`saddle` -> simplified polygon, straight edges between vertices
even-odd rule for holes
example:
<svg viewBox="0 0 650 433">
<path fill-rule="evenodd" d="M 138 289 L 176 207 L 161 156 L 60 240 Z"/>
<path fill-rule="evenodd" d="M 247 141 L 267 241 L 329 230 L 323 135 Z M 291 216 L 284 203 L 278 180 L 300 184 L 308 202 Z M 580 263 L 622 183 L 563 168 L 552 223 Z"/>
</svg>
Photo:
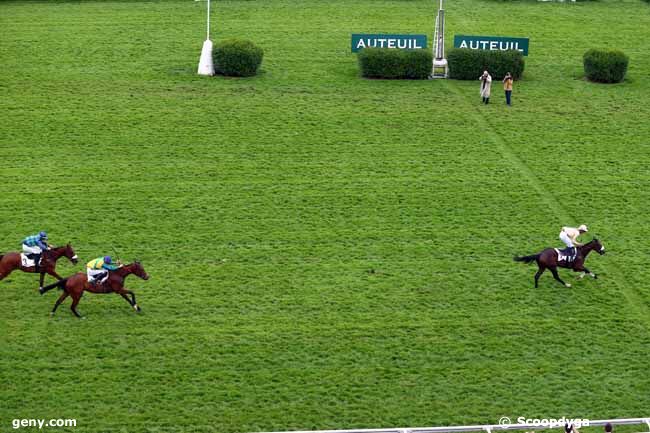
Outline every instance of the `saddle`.
<svg viewBox="0 0 650 433">
<path fill-rule="evenodd" d="M 24 267 L 34 267 L 38 265 L 35 262 L 35 257 L 38 255 L 34 254 L 31 254 L 21 253 L 20 258 L 21 256 L 21 265 Z M 38 264 L 40 266 L 41 262 L 42 264 L 43 255 L 41 255 L 41 258 Z"/>
<path fill-rule="evenodd" d="M 558 255 L 558 262 L 572 263 L 577 259 L 578 252 L 576 247 L 567 247 L 569 248 L 561 249 L 554 248 Z"/>
<path fill-rule="evenodd" d="M 93 279 L 88 279 L 88 287 L 91 288 L 105 288 L 105 283 L 108 279 L 104 280 L 108 275 L 107 271 L 106 273 L 96 275 Z"/>
</svg>

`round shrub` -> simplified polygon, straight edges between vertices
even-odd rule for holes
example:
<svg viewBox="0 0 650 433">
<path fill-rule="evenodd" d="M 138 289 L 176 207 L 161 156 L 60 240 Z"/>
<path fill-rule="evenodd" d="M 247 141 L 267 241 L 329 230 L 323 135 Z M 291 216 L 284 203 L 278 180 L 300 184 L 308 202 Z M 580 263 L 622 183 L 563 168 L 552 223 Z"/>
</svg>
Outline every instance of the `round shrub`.
<svg viewBox="0 0 650 433">
<path fill-rule="evenodd" d="M 432 53 L 428 50 L 405 50 L 382 48 L 365 48 L 358 52 L 358 59 L 362 76 L 368 78 L 403 79 L 426 79 L 430 75 L 432 68 Z"/>
<path fill-rule="evenodd" d="M 507 72 L 511 72 L 514 79 L 520 79 L 523 74 L 525 65 L 523 54 L 519 51 L 514 50 L 502 51 L 476 50 L 465 48 L 459 48 L 450 50 L 447 57 L 449 66 L 449 77 L 453 79 L 466 80 L 476 80 L 486 69 L 494 79 L 501 80 Z"/>
<path fill-rule="evenodd" d="M 230 76 L 234 76 L 247 77 L 256 75 L 262 61 L 263 55 L 263 50 L 251 42 L 246 40 L 234 39 L 229 39 L 223 41 L 216 45 L 213 54 L 213 58 L 216 72 L 223 75 Z"/>
<path fill-rule="evenodd" d="M 583 59 L 585 74 L 590 81 L 606 83 L 617 83 L 623 81 L 628 67 L 629 59 L 622 51 L 614 51 L 591 49 L 584 54 Z"/>
</svg>

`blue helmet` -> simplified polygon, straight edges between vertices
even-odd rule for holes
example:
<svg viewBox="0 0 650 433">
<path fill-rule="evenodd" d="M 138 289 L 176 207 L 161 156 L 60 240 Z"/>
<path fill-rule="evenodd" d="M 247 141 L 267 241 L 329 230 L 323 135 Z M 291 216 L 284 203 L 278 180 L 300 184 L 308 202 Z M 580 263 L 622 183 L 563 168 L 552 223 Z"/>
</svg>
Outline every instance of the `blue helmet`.
<svg viewBox="0 0 650 433">
<path fill-rule="evenodd" d="M 104 259 L 105 264 L 109 264 L 109 266 L 112 262 L 112 258 L 109 256 L 105 256 Z"/>
<path fill-rule="evenodd" d="M 48 239 L 47 233 L 44 231 L 40 231 L 39 233 L 39 237 L 42 239 Z"/>
</svg>

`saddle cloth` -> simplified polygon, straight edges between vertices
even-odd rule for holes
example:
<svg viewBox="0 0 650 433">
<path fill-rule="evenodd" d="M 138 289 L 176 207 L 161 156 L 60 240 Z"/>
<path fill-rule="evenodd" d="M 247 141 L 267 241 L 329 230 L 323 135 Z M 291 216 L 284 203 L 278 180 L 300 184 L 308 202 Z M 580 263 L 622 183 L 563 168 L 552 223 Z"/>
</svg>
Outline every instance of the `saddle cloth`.
<svg viewBox="0 0 650 433">
<path fill-rule="evenodd" d="M 93 274 L 89 273 L 87 275 L 87 282 L 91 282 L 95 281 L 98 285 L 103 283 L 107 281 L 108 277 L 108 272 L 106 271 L 100 271 Z"/>
<path fill-rule="evenodd" d="M 35 265 L 35 260 L 28 258 L 26 254 L 25 253 L 21 253 L 21 265 L 24 267 L 34 267 Z"/>
<path fill-rule="evenodd" d="M 569 247 L 561 250 L 556 248 L 555 249 L 556 253 L 557 251 L 558 257 L 558 261 L 561 262 L 571 263 L 576 260 L 577 254 L 577 250 L 578 249 Z"/>
</svg>

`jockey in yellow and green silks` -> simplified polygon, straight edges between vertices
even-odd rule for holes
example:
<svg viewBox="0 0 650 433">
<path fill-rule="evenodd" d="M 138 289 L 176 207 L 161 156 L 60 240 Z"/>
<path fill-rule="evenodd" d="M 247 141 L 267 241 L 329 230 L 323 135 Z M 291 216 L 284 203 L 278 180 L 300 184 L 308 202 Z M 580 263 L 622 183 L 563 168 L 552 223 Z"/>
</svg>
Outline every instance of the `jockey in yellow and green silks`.
<svg viewBox="0 0 650 433">
<path fill-rule="evenodd" d="M 114 264 L 113 263 L 111 256 L 103 256 L 88 262 L 86 266 L 87 270 L 88 282 L 92 284 L 99 283 L 103 283 L 107 280 L 108 276 L 108 271 L 112 271 L 118 269 L 121 265 L 120 263 Z"/>
</svg>

